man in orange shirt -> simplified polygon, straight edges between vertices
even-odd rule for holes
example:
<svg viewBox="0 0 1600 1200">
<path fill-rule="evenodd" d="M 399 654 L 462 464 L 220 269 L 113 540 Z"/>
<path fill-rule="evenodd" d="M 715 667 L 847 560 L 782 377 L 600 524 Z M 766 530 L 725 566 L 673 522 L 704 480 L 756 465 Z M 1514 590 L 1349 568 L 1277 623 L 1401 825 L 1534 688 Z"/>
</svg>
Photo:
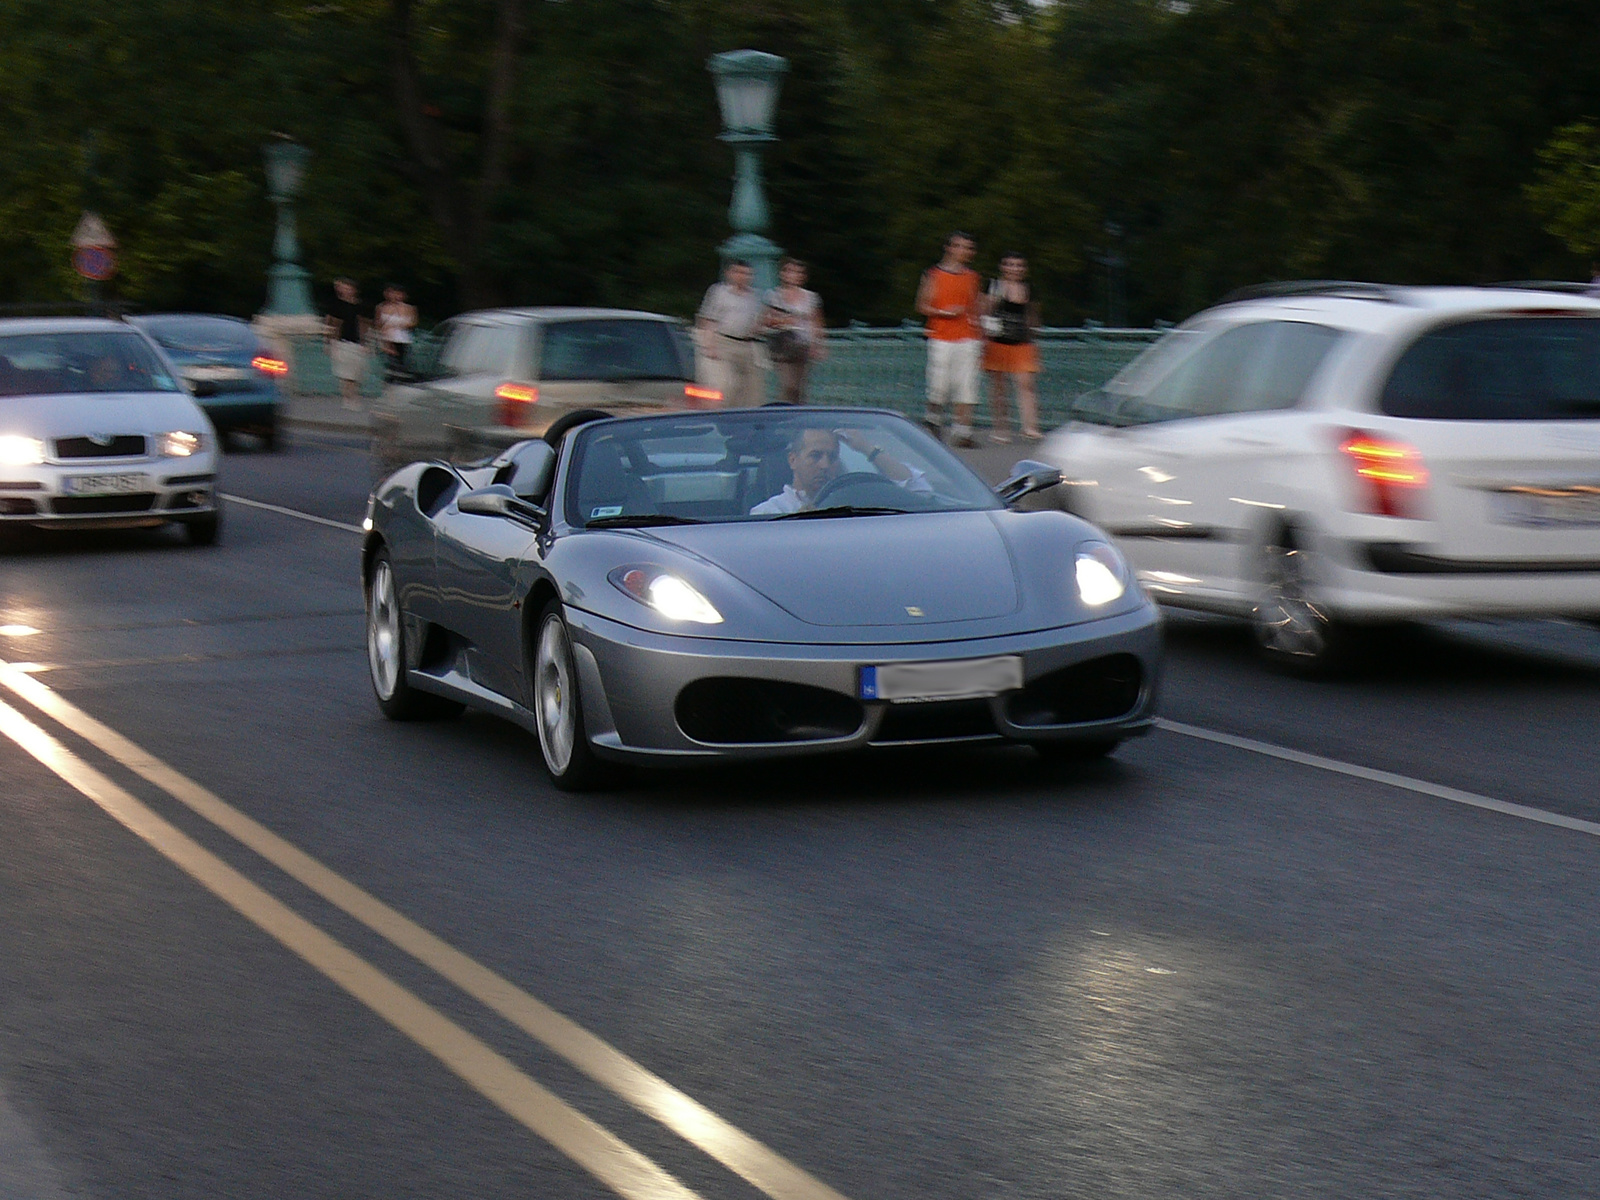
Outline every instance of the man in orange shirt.
<svg viewBox="0 0 1600 1200">
<path fill-rule="evenodd" d="M 924 421 L 935 437 L 941 437 L 947 404 L 954 404 L 953 445 L 964 447 L 976 446 L 971 427 L 976 395 L 980 354 L 983 343 L 979 319 L 984 301 L 979 275 L 969 267 L 976 248 L 972 236 L 958 231 L 946 240 L 942 261 L 924 272 L 917 296 L 917 311 L 927 318 L 928 359 L 927 366 L 927 404 Z"/>
</svg>

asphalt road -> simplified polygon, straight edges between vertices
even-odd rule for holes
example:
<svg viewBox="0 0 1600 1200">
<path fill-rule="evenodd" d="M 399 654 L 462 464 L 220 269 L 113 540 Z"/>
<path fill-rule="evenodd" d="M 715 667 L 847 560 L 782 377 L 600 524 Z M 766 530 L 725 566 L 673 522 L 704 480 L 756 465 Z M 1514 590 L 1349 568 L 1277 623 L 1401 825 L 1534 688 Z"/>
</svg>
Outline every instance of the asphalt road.
<svg viewBox="0 0 1600 1200">
<path fill-rule="evenodd" d="M 1251 746 L 1162 730 L 1088 769 L 1048 768 L 1023 749 L 912 753 L 636 779 L 618 794 L 566 797 L 548 786 L 528 734 L 486 717 L 400 726 L 379 717 L 366 680 L 353 532 L 234 503 L 219 547 L 197 550 L 162 532 L 49 538 L 0 561 L 0 626 L 0 659 L 36 666 L 1 674 L 0 801 L 0 1195 L 7 1197 L 459 1197 L 667 1195 L 784 1200 L 1212 1196 L 1551 1196 L 1600 1194 L 1600 934 L 1594 925 L 1600 810 L 1600 632 L 1572 625 L 1456 625 L 1398 638 L 1367 676 L 1332 684 L 1291 681 L 1258 668 L 1242 630 L 1224 621 L 1173 619 L 1163 715 Z M 231 455 L 223 466 L 227 492 L 342 523 L 359 521 L 368 476 L 358 448 L 301 434 L 284 455 Z M 1430 784 L 1537 811 L 1499 812 L 1425 793 Z M 498 973 L 488 1005 L 468 994 L 477 967 Z M 351 884 L 415 924 L 363 911 Z M 600 1039 L 573 1042 L 539 1001 Z M 230 812 L 317 860 L 308 867 Z"/>
</svg>

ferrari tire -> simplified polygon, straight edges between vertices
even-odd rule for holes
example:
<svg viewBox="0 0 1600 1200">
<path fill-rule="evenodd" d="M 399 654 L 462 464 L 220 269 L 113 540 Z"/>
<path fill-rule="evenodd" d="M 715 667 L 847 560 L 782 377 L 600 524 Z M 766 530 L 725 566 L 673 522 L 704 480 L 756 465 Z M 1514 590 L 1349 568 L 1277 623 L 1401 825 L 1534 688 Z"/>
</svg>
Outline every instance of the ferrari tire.
<svg viewBox="0 0 1600 1200">
<path fill-rule="evenodd" d="M 553 598 L 542 611 L 537 623 L 533 656 L 533 697 L 537 734 L 543 761 L 553 783 L 561 790 L 575 792 L 591 790 L 609 781 L 609 768 L 595 756 L 587 738 L 575 657 L 561 601 Z"/>
<path fill-rule="evenodd" d="M 374 556 L 368 571 L 366 639 L 370 677 L 379 708 L 387 718 L 398 721 L 453 717 L 464 711 L 464 704 L 412 688 L 406 677 L 406 646 L 404 626 L 392 564 L 387 550 L 381 548 Z"/>
<path fill-rule="evenodd" d="M 1038 755 L 1047 762 L 1055 764 L 1086 763 L 1096 761 L 1110 756 L 1120 744 L 1120 738 L 1105 738 L 1088 741 L 1062 741 L 1034 742 L 1033 746 Z"/>
</svg>

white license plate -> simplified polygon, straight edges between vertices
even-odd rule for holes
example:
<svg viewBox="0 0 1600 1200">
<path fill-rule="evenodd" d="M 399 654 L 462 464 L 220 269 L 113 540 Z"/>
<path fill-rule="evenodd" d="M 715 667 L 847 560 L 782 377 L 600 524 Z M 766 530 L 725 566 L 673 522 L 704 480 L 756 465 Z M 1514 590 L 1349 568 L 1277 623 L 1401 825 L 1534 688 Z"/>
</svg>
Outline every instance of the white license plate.
<svg viewBox="0 0 1600 1200">
<path fill-rule="evenodd" d="M 79 475 L 66 477 L 63 482 L 64 493 L 75 495 L 98 495 L 132 493 L 149 490 L 148 476 L 141 473 L 117 473 L 113 474 Z"/>
<path fill-rule="evenodd" d="M 991 696 L 1022 687 L 1023 667 L 1021 656 L 1007 655 L 974 659 L 936 662 L 906 662 L 860 667 L 860 693 L 862 699 L 907 702 L 956 700 Z"/>
<path fill-rule="evenodd" d="M 185 373 L 187 378 L 193 381 L 219 381 L 236 380 L 244 376 L 244 372 L 241 368 L 229 366 L 196 366 L 187 369 Z"/>
<path fill-rule="evenodd" d="M 1600 489 L 1574 489 L 1551 489 L 1555 494 L 1516 492 L 1497 493 L 1492 499 L 1491 512 L 1496 523 L 1533 527 L 1600 526 Z"/>
</svg>

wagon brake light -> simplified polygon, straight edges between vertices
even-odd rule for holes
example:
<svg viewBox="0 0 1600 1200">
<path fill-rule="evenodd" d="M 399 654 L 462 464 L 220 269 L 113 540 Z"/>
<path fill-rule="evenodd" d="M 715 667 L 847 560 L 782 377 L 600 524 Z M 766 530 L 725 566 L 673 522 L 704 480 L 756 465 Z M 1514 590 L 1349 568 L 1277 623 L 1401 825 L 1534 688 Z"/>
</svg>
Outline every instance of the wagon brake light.
<svg viewBox="0 0 1600 1200">
<path fill-rule="evenodd" d="M 684 388 L 684 394 L 686 402 L 691 407 L 709 407 L 719 405 L 723 402 L 724 396 L 720 390 L 687 383 Z"/>
<path fill-rule="evenodd" d="M 266 355 L 258 355 L 252 359 L 251 366 L 264 374 L 275 377 L 287 374 L 289 369 L 287 361 Z"/>
<path fill-rule="evenodd" d="M 1338 449 L 1350 462 L 1363 490 L 1364 511 L 1379 515 L 1402 517 L 1417 516 L 1416 496 L 1429 484 L 1429 474 L 1418 449 L 1407 443 L 1358 430 L 1346 430 Z"/>
<path fill-rule="evenodd" d="M 537 404 L 539 397 L 539 391 L 536 385 L 507 381 L 495 388 L 494 395 L 500 401 L 499 424 L 506 426 L 519 426 L 525 423 L 523 416 L 531 406 Z"/>
</svg>

